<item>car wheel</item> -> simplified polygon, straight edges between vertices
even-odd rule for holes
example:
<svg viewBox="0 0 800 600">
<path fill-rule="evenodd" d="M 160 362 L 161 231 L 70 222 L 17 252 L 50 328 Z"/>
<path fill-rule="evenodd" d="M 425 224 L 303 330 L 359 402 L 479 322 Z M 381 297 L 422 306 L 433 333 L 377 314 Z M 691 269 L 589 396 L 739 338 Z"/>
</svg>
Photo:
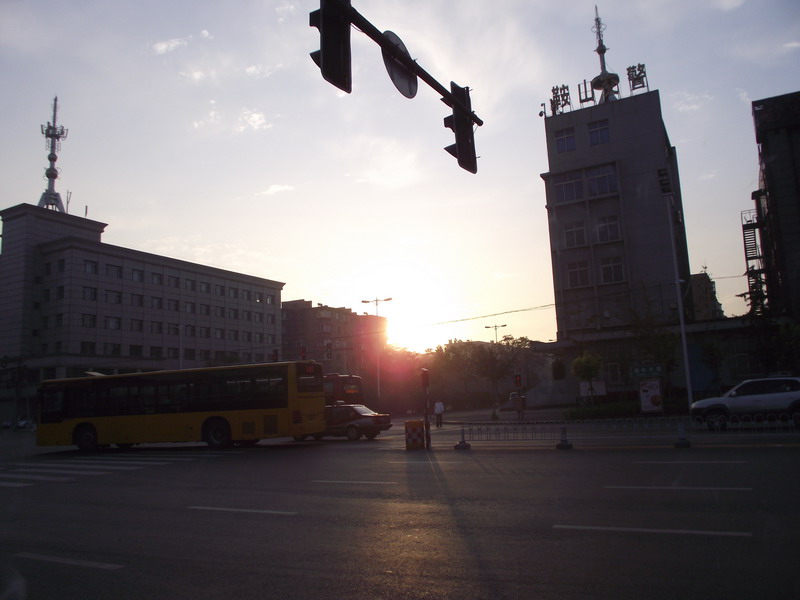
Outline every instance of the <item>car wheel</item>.
<svg viewBox="0 0 800 600">
<path fill-rule="evenodd" d="M 349 426 L 346 430 L 347 439 L 351 441 L 355 441 L 359 439 L 361 435 L 357 427 L 353 426 Z"/>
<path fill-rule="evenodd" d="M 204 439 L 211 449 L 219 449 L 226 448 L 232 444 L 230 427 L 226 420 L 218 417 L 207 422 L 204 428 Z"/>
<path fill-rule="evenodd" d="M 74 433 L 74 442 L 81 451 L 95 451 L 98 446 L 96 429 L 92 426 L 85 423 L 77 428 Z"/>
<path fill-rule="evenodd" d="M 706 421 L 709 431 L 724 431 L 727 429 L 728 419 L 727 415 L 722 411 L 717 410 L 709 412 L 706 416 Z"/>
</svg>

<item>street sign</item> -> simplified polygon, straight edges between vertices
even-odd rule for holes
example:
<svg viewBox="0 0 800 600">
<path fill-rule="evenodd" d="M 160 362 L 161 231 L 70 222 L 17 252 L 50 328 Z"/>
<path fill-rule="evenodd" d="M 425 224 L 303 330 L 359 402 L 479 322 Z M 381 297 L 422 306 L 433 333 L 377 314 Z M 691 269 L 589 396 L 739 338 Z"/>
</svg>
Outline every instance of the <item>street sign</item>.
<svg viewBox="0 0 800 600">
<path fill-rule="evenodd" d="M 382 54 L 385 66 L 390 77 L 397 90 L 404 96 L 410 99 L 415 97 L 418 89 L 418 83 L 417 76 L 411 72 L 397 59 L 382 48 Z M 394 32 L 387 30 L 384 35 L 399 51 L 410 59 L 410 55 L 401 39 Z"/>
</svg>

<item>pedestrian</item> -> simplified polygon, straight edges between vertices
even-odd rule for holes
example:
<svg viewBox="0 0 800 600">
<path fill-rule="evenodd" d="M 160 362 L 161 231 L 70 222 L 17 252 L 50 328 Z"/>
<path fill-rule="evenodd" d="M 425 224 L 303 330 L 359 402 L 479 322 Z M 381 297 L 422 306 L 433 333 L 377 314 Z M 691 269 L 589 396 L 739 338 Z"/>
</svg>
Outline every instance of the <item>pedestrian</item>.
<svg viewBox="0 0 800 600">
<path fill-rule="evenodd" d="M 445 409 L 443 402 L 440 400 L 435 403 L 434 408 L 436 419 L 436 428 L 442 428 L 443 414 Z"/>
</svg>

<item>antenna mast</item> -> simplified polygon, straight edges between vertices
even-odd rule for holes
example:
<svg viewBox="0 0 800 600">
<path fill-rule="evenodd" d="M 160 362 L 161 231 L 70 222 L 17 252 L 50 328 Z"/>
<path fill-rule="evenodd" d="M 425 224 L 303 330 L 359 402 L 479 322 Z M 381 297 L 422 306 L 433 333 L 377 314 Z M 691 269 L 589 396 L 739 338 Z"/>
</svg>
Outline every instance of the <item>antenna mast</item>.
<svg viewBox="0 0 800 600">
<path fill-rule="evenodd" d="M 49 153 L 48 155 L 49 165 L 45 173 L 48 180 L 48 185 L 47 189 L 41 196 L 38 206 L 61 212 L 66 212 L 60 195 L 55 189 L 55 181 L 58 177 L 59 173 L 55 165 L 58 158 L 57 153 L 60 149 L 60 140 L 67 138 L 68 130 L 63 127 L 57 125 L 57 108 L 58 100 L 55 96 L 53 104 L 53 112 L 52 123 L 48 122 L 46 126 L 42 124 L 41 129 L 42 134 L 48 139 Z"/>
<path fill-rule="evenodd" d="M 607 48 L 604 44 L 602 34 L 606 27 L 601 21 L 597 7 L 595 5 L 595 24 L 592 29 L 596 34 L 597 41 L 598 45 L 596 51 L 600 58 L 601 73 L 592 80 L 592 88 L 601 91 L 601 95 L 599 103 L 603 103 L 617 99 L 617 86 L 619 82 L 619 76 L 614 73 L 609 73 L 606 68 L 605 55 Z"/>
</svg>

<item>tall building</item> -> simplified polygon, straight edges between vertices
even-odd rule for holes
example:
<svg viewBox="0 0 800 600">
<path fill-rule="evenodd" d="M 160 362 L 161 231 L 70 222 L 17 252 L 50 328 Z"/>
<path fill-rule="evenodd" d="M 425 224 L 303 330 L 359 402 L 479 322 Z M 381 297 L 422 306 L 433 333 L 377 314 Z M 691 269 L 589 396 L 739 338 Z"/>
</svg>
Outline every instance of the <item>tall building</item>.
<svg viewBox="0 0 800 600">
<path fill-rule="evenodd" d="M 50 141 L 48 186 L 38 206 L 23 203 L 0 211 L 3 226 L 0 265 L 0 418 L 3 422 L 17 416 L 29 416 L 38 383 L 41 379 L 83 375 L 88 372 L 112 373 L 143 370 L 199 367 L 217 364 L 266 361 L 281 346 L 280 309 L 283 283 L 103 243 L 104 223 L 68 214 L 55 188 L 57 144 L 67 131 L 55 125 L 55 117 L 43 131 Z"/>
<path fill-rule="evenodd" d="M 315 304 L 307 300 L 294 300 L 282 302 L 282 351 L 284 359 L 291 360 L 303 357 L 320 362 L 326 373 L 358 374 L 364 378 L 368 396 L 375 398 L 377 391 L 377 371 L 379 367 L 379 356 L 386 344 L 386 318 L 366 314 L 360 315 L 347 308 Z"/>
<path fill-rule="evenodd" d="M 579 86 L 579 106 L 574 108 L 568 86 L 554 87 L 549 114 L 543 113 L 547 142 L 549 171 L 544 173 L 557 323 L 558 342 L 591 340 L 628 330 L 637 323 L 677 324 L 682 307 L 687 320 L 692 314 L 689 265 L 676 151 L 671 144 L 663 121 L 658 91 L 649 91 L 644 64 L 628 68 L 629 95 L 624 98 L 619 89 L 619 76 L 606 70 L 602 23 L 598 15 L 595 22 L 601 71 L 594 79 Z"/>
<path fill-rule="evenodd" d="M 759 189 L 752 193 L 755 209 L 743 212 L 742 220 L 748 278 L 748 290 L 751 312 L 776 317 L 786 317 L 795 320 L 800 316 L 800 91 L 790 94 L 754 101 L 752 106 L 759 159 Z"/>
</svg>

